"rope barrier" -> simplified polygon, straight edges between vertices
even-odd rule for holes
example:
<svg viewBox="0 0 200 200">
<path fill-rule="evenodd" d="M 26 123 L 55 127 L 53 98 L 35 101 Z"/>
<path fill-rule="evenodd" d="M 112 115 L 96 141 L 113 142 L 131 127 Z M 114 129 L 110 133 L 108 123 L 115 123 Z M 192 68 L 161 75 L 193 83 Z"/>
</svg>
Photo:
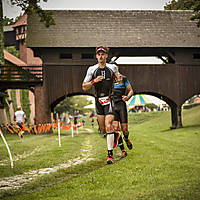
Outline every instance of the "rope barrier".
<svg viewBox="0 0 200 200">
<path fill-rule="evenodd" d="M 11 168 L 13 168 L 13 161 L 11 153 L 8 145 L 4 136 L 4 134 L 18 134 L 19 131 L 24 131 L 24 134 L 32 134 L 36 135 L 41 134 L 48 134 L 53 133 L 53 129 L 58 129 L 59 145 L 60 148 L 61 146 L 61 142 L 60 131 L 63 130 L 69 130 L 71 127 L 72 133 L 72 138 L 73 136 L 73 130 L 79 131 L 77 129 L 83 126 L 83 123 L 80 123 L 75 126 L 73 124 L 67 125 L 63 125 L 60 121 L 55 123 L 41 124 L 32 126 L 32 125 L 27 126 L 23 124 L 21 129 L 18 125 L 14 126 L 13 124 L 4 124 L 0 125 L 0 134 L 6 146 L 9 156 L 11 164 Z"/>
<path fill-rule="evenodd" d="M 50 134 L 54 132 L 52 131 L 58 129 L 58 122 L 54 123 L 50 123 L 44 124 L 33 125 L 29 124 L 30 125 L 25 125 L 23 124 L 21 129 L 19 126 L 12 124 L 0 124 L 0 127 L 2 131 L 2 134 L 18 134 L 19 131 L 24 131 L 24 134 L 32 134 L 36 135 L 41 134 Z M 65 125 L 60 122 L 60 129 L 63 130 L 70 130 L 70 128 L 74 130 L 75 131 L 77 131 L 77 129 L 83 126 L 83 123 L 80 123 L 75 126 L 72 124 Z"/>
</svg>

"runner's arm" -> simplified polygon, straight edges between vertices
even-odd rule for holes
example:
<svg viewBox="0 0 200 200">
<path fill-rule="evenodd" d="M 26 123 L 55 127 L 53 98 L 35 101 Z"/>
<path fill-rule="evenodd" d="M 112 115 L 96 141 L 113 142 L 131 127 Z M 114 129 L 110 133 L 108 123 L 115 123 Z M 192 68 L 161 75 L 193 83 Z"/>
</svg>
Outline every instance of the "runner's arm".
<svg viewBox="0 0 200 200">
<path fill-rule="evenodd" d="M 93 85 L 91 81 L 89 82 L 84 82 L 82 83 L 82 87 L 83 91 L 85 91 L 89 90 L 92 86 Z"/>
<path fill-rule="evenodd" d="M 122 98 L 124 101 L 128 101 L 132 96 L 133 94 L 133 90 L 131 84 L 129 84 L 126 88 L 126 89 L 128 92 L 127 96 L 123 96 Z"/>
<path fill-rule="evenodd" d="M 82 84 L 82 87 L 83 91 L 86 91 L 90 89 L 94 83 L 93 82 L 92 80 L 91 82 L 92 78 L 91 68 L 89 67 L 87 71 L 87 73 Z"/>
<path fill-rule="evenodd" d="M 96 83 L 102 81 L 102 76 L 97 76 L 96 78 L 91 80 L 92 81 L 87 82 L 83 82 L 82 87 L 83 91 L 87 91 L 88 90 Z"/>
</svg>

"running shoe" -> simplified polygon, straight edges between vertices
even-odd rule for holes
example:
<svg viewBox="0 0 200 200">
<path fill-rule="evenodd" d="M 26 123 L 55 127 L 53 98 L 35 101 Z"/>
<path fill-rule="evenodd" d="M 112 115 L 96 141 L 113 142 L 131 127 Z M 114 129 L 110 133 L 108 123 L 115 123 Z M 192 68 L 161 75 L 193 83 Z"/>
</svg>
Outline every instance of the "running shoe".
<svg viewBox="0 0 200 200">
<path fill-rule="evenodd" d="M 125 138 L 124 136 L 123 139 L 124 139 L 129 150 L 130 150 L 134 147 L 133 146 L 130 140 Z"/>
<path fill-rule="evenodd" d="M 119 137 L 120 137 L 120 133 L 119 132 L 115 132 L 114 135 L 114 141 L 113 148 L 115 148 L 117 146 Z"/>
<path fill-rule="evenodd" d="M 107 164 L 113 164 L 113 162 L 112 155 L 108 155 L 107 160 Z"/>
<path fill-rule="evenodd" d="M 122 150 L 121 157 L 121 158 L 125 158 L 127 156 L 127 152 L 124 150 Z"/>
</svg>

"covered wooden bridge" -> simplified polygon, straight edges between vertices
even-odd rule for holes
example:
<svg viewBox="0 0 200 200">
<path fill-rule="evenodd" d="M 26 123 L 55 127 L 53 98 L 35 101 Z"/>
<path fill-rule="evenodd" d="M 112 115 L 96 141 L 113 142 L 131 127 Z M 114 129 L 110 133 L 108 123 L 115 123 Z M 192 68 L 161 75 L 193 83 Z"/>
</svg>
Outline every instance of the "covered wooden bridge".
<svg viewBox="0 0 200 200">
<path fill-rule="evenodd" d="M 182 127 L 181 114 L 181 105 L 188 99 L 194 95 L 200 93 L 200 29 L 198 29 L 194 21 L 190 21 L 190 17 L 193 13 L 190 11 L 115 11 L 106 10 L 102 11 L 98 10 L 63 10 L 61 11 L 53 11 L 56 24 L 47 28 L 39 20 L 38 16 L 29 16 L 28 23 L 26 45 L 34 50 L 35 56 L 39 56 L 43 62 L 43 86 L 39 89 L 35 89 L 36 109 L 36 122 L 39 123 L 50 121 L 51 112 L 56 104 L 67 96 L 78 94 L 83 94 L 81 86 L 84 76 L 88 67 L 96 62 L 94 52 L 96 46 L 103 45 L 110 47 L 110 53 L 109 60 L 114 57 L 118 58 L 121 56 L 156 56 L 163 60 L 163 65 L 127 65 L 119 66 L 120 71 L 127 76 L 136 92 L 140 93 L 153 95 L 167 102 L 171 108 L 171 112 L 172 128 Z M 88 94 L 93 94 L 91 89 Z"/>
</svg>

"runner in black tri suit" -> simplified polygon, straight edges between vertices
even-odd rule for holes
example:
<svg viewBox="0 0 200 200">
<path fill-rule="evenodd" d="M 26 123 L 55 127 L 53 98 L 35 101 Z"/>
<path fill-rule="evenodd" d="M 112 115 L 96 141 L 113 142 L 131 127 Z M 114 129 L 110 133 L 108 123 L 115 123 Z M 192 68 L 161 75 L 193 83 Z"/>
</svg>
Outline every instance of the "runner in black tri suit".
<svg viewBox="0 0 200 200">
<path fill-rule="evenodd" d="M 132 149 L 132 144 L 130 140 L 128 138 L 129 134 L 128 127 L 128 118 L 126 102 L 127 101 L 130 99 L 133 94 L 133 90 L 130 83 L 126 77 L 119 74 L 118 77 L 117 82 L 114 83 L 114 85 L 112 95 L 114 101 L 115 107 L 115 115 L 113 124 L 114 126 L 115 131 L 119 131 L 121 129 L 123 133 L 125 142 L 126 142 L 128 148 L 131 149 Z M 123 152 L 123 142 L 120 147 L 122 151 L 122 157 L 127 155 L 126 152 Z M 120 141 L 117 142 L 120 143 Z"/>
<path fill-rule="evenodd" d="M 113 100 L 111 97 L 112 90 L 114 82 L 114 80 L 117 76 L 119 72 L 118 71 L 118 67 L 115 65 L 106 63 L 106 60 L 108 56 L 108 48 L 106 47 L 101 46 L 96 48 L 96 57 L 98 61 L 98 64 L 91 66 L 88 68 L 86 76 L 83 82 L 82 87 L 84 91 L 89 90 L 94 84 L 95 92 L 95 102 L 97 115 L 100 127 L 102 131 L 107 133 L 107 140 L 108 152 L 107 163 L 109 164 L 113 163 L 112 157 L 113 153 L 114 137 L 114 128 L 112 124 L 113 123 L 114 115 L 114 107 Z"/>
</svg>

